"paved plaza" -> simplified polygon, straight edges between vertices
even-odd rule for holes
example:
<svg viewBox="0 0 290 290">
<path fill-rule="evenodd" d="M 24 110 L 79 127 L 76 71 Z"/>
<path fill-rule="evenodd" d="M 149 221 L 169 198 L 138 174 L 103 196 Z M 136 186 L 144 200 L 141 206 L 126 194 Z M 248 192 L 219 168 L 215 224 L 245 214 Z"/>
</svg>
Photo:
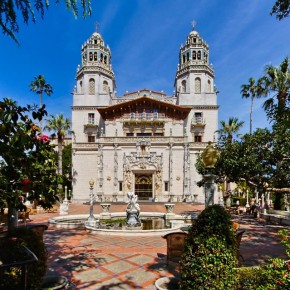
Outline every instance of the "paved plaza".
<svg viewBox="0 0 290 290">
<path fill-rule="evenodd" d="M 166 265 L 166 242 L 160 235 L 132 236 L 101 235 L 84 230 L 68 229 L 57 229 L 50 226 L 44 236 L 49 255 L 49 270 L 60 274 L 68 278 L 71 283 L 71 289 L 155 289 L 154 282 L 160 277 L 177 275 L 178 270 L 175 265 Z M 262 220 L 258 220 L 248 215 L 234 216 L 234 220 L 238 221 L 241 229 L 245 230 L 240 248 L 244 261 L 241 261 L 242 265 L 255 265 L 266 262 L 271 257 L 286 257 L 277 235 L 277 231 L 283 227 L 269 224 Z M 202 210 L 204 206 L 181 203 L 177 203 L 173 212 L 178 214 L 183 213 L 198 212 Z M 31 223 L 46 223 L 50 217 L 58 216 L 58 213 L 38 213 L 31 216 Z M 89 214 L 89 204 L 70 204 L 69 214 Z M 163 204 L 141 204 L 141 212 L 166 212 Z M 111 212 L 125 212 L 126 204 L 111 204 Z M 94 207 L 94 213 L 100 213 L 102 209 L 98 203 Z"/>
</svg>

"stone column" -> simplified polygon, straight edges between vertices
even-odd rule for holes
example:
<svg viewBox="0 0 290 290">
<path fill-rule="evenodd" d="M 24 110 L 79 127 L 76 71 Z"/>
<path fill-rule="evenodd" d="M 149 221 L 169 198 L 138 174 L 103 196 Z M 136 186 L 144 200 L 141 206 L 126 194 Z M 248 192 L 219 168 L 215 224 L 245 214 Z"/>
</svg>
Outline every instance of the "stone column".
<svg viewBox="0 0 290 290">
<path fill-rule="evenodd" d="M 207 174 L 205 175 L 204 176 L 205 182 L 204 186 L 205 190 L 205 207 L 209 206 L 214 204 L 214 197 L 216 190 L 216 186 L 214 181 L 215 179 L 215 175 L 211 174 Z"/>
</svg>

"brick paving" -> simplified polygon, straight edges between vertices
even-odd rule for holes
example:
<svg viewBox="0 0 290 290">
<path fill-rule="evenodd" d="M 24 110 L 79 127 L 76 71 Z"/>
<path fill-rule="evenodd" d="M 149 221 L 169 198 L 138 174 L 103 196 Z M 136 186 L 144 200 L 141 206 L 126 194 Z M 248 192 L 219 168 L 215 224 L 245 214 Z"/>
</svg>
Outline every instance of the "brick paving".
<svg viewBox="0 0 290 290">
<path fill-rule="evenodd" d="M 175 265 L 166 265 L 166 241 L 158 235 L 138 236 L 119 236 L 101 235 L 78 229 L 60 229 L 49 227 L 44 236 L 49 255 L 49 272 L 56 272 L 68 278 L 71 283 L 69 289 L 98 289 L 102 290 L 109 289 L 156 289 L 154 283 L 159 277 L 172 276 L 176 275 L 178 271 Z M 233 219 L 240 223 L 240 230 L 245 230 L 240 249 L 245 261 L 241 261 L 242 265 L 249 266 L 267 262 L 269 257 L 285 257 L 284 251 L 277 237 L 277 231 L 282 227 L 264 222 L 245 215 L 233 216 Z M 181 203 L 176 203 L 174 212 L 179 214 L 198 212 L 202 210 L 204 206 Z M 89 214 L 89 204 L 70 204 L 69 214 Z M 46 223 L 48 219 L 58 215 L 58 213 L 40 213 L 31 216 L 31 223 Z M 166 212 L 163 204 L 140 204 L 141 212 Z M 126 204 L 112 204 L 109 212 L 125 212 Z M 93 212 L 98 213 L 102 211 L 100 204 L 96 204 Z"/>
</svg>

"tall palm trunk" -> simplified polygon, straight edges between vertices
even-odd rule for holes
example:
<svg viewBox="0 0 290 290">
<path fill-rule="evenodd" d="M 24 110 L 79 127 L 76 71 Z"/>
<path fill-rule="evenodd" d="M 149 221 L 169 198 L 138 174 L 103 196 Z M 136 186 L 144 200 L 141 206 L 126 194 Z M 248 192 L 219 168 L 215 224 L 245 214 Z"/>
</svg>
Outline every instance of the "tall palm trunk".
<svg viewBox="0 0 290 290">
<path fill-rule="evenodd" d="M 57 168 L 58 174 L 61 178 L 62 176 L 62 172 L 63 174 L 62 169 L 62 143 L 63 139 L 61 134 L 58 134 L 58 164 Z M 62 183 L 59 183 L 58 186 L 59 192 L 62 197 L 63 189 Z"/>
<path fill-rule="evenodd" d="M 63 139 L 61 134 L 58 134 L 58 174 L 62 176 L 63 171 L 62 168 L 62 145 Z"/>
<path fill-rule="evenodd" d="M 252 95 L 251 100 L 250 115 L 250 135 L 252 135 L 252 121 L 253 109 L 254 99 L 254 95 Z"/>
<path fill-rule="evenodd" d="M 43 101 L 42 90 L 40 92 L 40 108 L 42 108 Z M 44 121 L 40 120 L 40 130 L 41 134 L 43 130 L 43 122 Z"/>
</svg>

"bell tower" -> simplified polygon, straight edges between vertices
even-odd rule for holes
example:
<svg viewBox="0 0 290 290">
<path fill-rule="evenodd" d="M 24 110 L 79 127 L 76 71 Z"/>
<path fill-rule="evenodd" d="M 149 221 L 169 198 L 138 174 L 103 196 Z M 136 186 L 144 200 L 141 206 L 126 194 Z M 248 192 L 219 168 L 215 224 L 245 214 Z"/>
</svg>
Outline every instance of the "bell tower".
<svg viewBox="0 0 290 290">
<path fill-rule="evenodd" d="M 107 106 L 111 104 L 111 100 L 114 95 L 115 86 L 115 77 L 112 69 L 111 56 L 111 52 L 109 46 L 105 46 L 104 41 L 100 33 L 96 31 L 91 36 L 82 46 L 81 53 L 81 65 L 78 66 L 76 76 L 77 84 L 74 91 L 74 106 L 82 105 L 83 106 Z"/>
<path fill-rule="evenodd" d="M 179 55 L 179 61 L 174 84 L 177 98 L 177 103 L 180 105 L 216 105 L 216 90 L 214 86 L 214 72 L 213 67 L 209 62 L 209 49 L 208 45 L 201 37 L 195 29 L 195 24 L 193 21 L 193 28 L 187 37 L 185 44 L 181 44 Z"/>
</svg>

